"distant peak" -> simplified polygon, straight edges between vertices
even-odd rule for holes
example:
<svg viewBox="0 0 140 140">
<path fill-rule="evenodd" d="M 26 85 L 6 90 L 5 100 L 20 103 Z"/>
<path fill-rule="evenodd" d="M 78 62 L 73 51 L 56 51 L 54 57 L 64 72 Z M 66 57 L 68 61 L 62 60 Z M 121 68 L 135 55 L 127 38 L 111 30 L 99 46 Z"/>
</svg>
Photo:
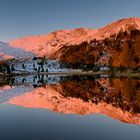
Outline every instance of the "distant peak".
<svg viewBox="0 0 140 140">
<path fill-rule="evenodd" d="M 112 24 L 116 24 L 116 27 L 118 23 L 118 26 L 123 27 L 125 30 L 129 28 L 130 27 L 136 28 L 137 30 L 137 28 L 140 29 L 140 18 L 134 17 L 129 18 L 121 19 L 115 22 L 111 23 Z"/>
<path fill-rule="evenodd" d="M 119 33 L 121 31 L 127 31 L 132 29 L 136 29 L 140 30 L 140 18 L 132 17 L 131 18 L 127 18 L 118 20 L 107 25 L 106 26 L 99 29 L 98 30 L 98 35 L 103 35 L 105 37 L 109 37 L 111 35 Z"/>
<path fill-rule="evenodd" d="M 129 17 L 131 18 L 127 18 L 119 19 L 119 20 L 114 22 L 114 23 L 117 22 L 122 22 L 126 21 L 129 22 L 133 22 L 140 21 L 140 18 L 136 17 Z"/>
</svg>

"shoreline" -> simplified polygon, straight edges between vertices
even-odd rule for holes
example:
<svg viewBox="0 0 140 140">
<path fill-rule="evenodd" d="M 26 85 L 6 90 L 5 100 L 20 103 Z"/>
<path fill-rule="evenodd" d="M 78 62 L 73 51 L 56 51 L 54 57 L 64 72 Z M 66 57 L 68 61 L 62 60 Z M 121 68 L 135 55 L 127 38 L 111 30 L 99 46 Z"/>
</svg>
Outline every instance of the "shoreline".
<svg viewBox="0 0 140 140">
<path fill-rule="evenodd" d="M 26 76 L 33 75 L 31 76 L 36 75 L 57 75 L 62 76 L 60 75 L 64 76 L 67 75 L 65 76 L 80 75 L 106 75 L 114 77 L 140 77 L 140 73 L 117 73 L 113 74 L 112 72 L 100 72 L 102 71 L 96 72 L 90 72 L 86 71 L 82 72 L 73 71 L 71 72 L 38 72 L 40 73 L 36 72 L 38 73 L 34 72 L 28 72 L 20 73 L 4 74 L 0 74 L 0 78 L 5 77 L 9 77 L 22 76 Z"/>
</svg>

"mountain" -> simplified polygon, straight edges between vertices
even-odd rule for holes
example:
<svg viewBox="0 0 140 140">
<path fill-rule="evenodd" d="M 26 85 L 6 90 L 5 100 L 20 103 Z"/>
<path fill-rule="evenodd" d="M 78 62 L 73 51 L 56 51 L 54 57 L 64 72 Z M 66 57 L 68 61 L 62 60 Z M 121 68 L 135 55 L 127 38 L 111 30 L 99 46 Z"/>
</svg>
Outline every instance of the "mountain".
<svg viewBox="0 0 140 140">
<path fill-rule="evenodd" d="M 102 28 L 98 29 L 98 32 L 96 36 L 101 36 L 98 38 L 97 39 L 101 38 L 99 39 L 103 39 L 107 37 L 107 38 L 114 34 L 118 34 L 121 30 L 122 32 L 126 31 L 129 31 L 133 29 L 137 29 L 140 30 L 140 18 L 132 17 L 133 18 L 121 19 L 119 20 L 110 24 L 109 24 L 106 26 Z"/>
<path fill-rule="evenodd" d="M 21 48 L 14 48 L 7 43 L 1 42 L 0 43 L 0 58 L 1 60 L 6 59 L 10 59 L 14 57 L 14 58 L 23 57 L 29 57 L 33 56 L 33 54 L 29 52 L 27 52 Z"/>
<path fill-rule="evenodd" d="M 140 66 L 140 60 L 139 56 L 140 52 L 140 18 L 136 18 L 134 17 L 132 18 L 122 19 L 112 23 L 106 26 L 99 29 L 91 29 L 81 28 L 69 30 L 59 30 L 51 33 L 47 35 L 37 36 L 25 37 L 23 38 L 10 41 L 9 44 L 14 48 L 19 48 L 23 49 L 28 52 L 31 52 L 38 56 L 45 56 L 49 58 L 56 59 L 58 59 L 67 63 L 72 64 L 78 64 L 80 60 L 82 62 L 83 60 L 85 64 L 102 64 L 102 62 L 105 62 L 105 64 L 108 64 L 114 67 L 121 67 L 136 68 Z M 102 57 L 102 54 L 106 54 L 104 55 Z M 85 44 L 82 42 L 86 42 Z M 82 57 L 84 56 L 85 58 Z"/>
<path fill-rule="evenodd" d="M 10 41 L 10 45 L 14 47 L 23 48 L 28 51 L 36 51 L 34 52 L 38 55 L 41 55 L 40 51 L 45 51 L 46 55 L 51 56 L 49 55 L 54 53 L 52 52 L 55 52 L 61 47 L 64 45 L 75 45 L 85 41 L 89 41 L 93 39 L 98 39 L 96 40 L 107 38 L 105 37 L 110 37 L 111 35 L 119 33 L 119 31 L 123 30 L 124 31 L 129 30 L 132 28 L 139 29 L 140 31 L 140 18 L 130 18 L 126 19 L 122 19 L 116 22 L 114 22 L 102 28 L 95 30 L 91 29 L 81 28 L 69 30 L 59 30 L 51 33 L 47 35 L 37 36 L 33 36 L 25 37 L 23 38 Z M 44 54 L 45 53 L 41 54 L 44 55 Z"/>
<path fill-rule="evenodd" d="M 43 56 L 45 55 L 49 57 L 50 57 L 62 47 L 65 45 L 74 44 L 79 44 L 83 41 L 85 41 L 89 40 L 90 35 L 93 34 L 94 30 L 82 28 L 77 28 L 79 29 L 65 30 L 61 30 L 53 32 L 47 35 L 39 36 L 35 36 L 27 37 L 19 39 L 13 40 L 10 43 L 10 45 L 16 48 L 24 48 L 26 51 L 33 52 L 37 55 L 39 56 Z"/>
</svg>

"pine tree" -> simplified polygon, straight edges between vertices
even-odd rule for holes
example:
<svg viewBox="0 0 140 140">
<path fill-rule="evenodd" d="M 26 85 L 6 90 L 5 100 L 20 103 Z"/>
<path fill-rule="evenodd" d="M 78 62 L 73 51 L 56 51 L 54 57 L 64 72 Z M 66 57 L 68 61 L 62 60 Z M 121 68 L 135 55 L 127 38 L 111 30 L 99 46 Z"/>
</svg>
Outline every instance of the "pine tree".
<svg viewBox="0 0 140 140">
<path fill-rule="evenodd" d="M 11 71 L 15 71 L 14 65 L 12 63 L 11 70 Z"/>
</svg>

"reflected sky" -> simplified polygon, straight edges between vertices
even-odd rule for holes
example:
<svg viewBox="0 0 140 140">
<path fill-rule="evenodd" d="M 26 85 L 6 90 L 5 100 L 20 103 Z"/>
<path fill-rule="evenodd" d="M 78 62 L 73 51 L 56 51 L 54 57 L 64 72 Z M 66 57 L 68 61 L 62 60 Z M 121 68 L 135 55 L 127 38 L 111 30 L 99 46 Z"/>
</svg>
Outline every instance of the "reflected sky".
<svg viewBox="0 0 140 140">
<path fill-rule="evenodd" d="M 7 140 L 12 140 L 10 139 L 19 140 L 32 140 L 30 139 L 39 140 L 59 140 L 57 139 L 66 140 L 78 140 L 88 140 L 92 139 L 99 140 L 105 140 L 103 139 L 114 140 L 122 139 L 131 140 L 139 140 L 140 136 L 139 130 L 140 132 L 140 130 L 139 126 L 122 123 L 121 123 L 106 116 L 97 114 L 85 116 L 73 115 L 65 115 L 48 111 L 49 110 L 35 109 L 29 109 L 3 104 L 4 105 L 0 105 L 0 118 L 1 122 L 0 129 L 0 139 Z"/>
</svg>

